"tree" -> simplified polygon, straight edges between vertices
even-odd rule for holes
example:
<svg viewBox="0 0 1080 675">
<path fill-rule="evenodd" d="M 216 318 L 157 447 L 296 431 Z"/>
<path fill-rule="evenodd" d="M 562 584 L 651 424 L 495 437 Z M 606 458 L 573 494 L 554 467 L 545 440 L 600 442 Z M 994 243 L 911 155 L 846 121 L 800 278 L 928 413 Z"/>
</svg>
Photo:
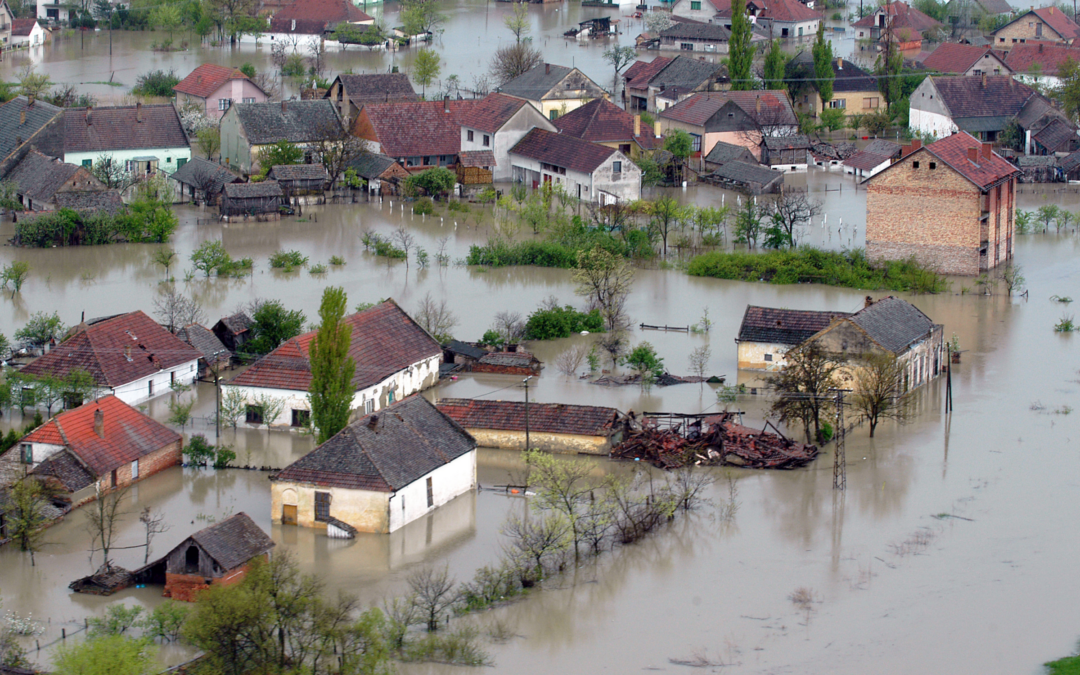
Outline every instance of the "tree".
<svg viewBox="0 0 1080 675">
<path fill-rule="evenodd" d="M 252 314 L 252 339 L 243 346 L 245 350 L 253 354 L 266 354 L 272 351 L 284 342 L 302 333 L 306 318 L 302 310 L 287 310 L 278 300 L 270 301 L 256 301 Z"/>
<path fill-rule="evenodd" d="M 59 647 L 53 661 L 56 675 L 150 675 L 158 670 L 156 655 L 156 649 L 150 640 L 145 638 L 136 639 L 125 635 L 105 635 L 70 644 L 65 644 Z"/>
<path fill-rule="evenodd" d="M 42 346 L 51 341 L 62 337 L 66 332 L 66 328 L 55 311 L 50 316 L 42 312 L 35 312 L 23 327 L 15 332 L 14 337 L 18 340 L 23 340 L 35 346 Z"/>
<path fill-rule="evenodd" d="M 786 191 L 779 194 L 765 208 L 765 212 L 782 234 L 782 243 L 794 249 L 797 245 L 797 234 L 801 228 L 810 224 L 812 218 L 820 214 L 821 203 L 808 198 L 807 193 Z"/>
<path fill-rule="evenodd" d="M 154 263 L 160 265 L 165 268 L 166 280 L 170 278 L 169 272 L 172 265 L 176 258 L 176 254 L 175 250 L 163 247 L 155 250 L 152 259 Z"/>
<path fill-rule="evenodd" d="M 844 109 L 838 108 L 824 108 L 819 115 L 821 125 L 831 131 L 836 131 L 844 128 L 847 121 Z"/>
<path fill-rule="evenodd" d="M 153 511 L 149 506 L 145 506 L 140 514 L 139 521 L 144 525 L 145 539 L 144 564 L 147 564 L 151 550 L 151 544 L 154 537 L 158 534 L 168 531 L 170 527 L 165 521 L 163 512 L 157 511 Z"/>
<path fill-rule="evenodd" d="M 48 74 L 40 74 L 34 73 L 32 66 L 28 63 L 20 72 L 17 78 L 19 85 L 19 94 L 28 97 L 40 98 L 51 89 L 53 82 Z"/>
<path fill-rule="evenodd" d="M 455 584 L 454 579 L 449 577 L 448 565 L 444 565 L 438 572 L 432 567 L 424 567 L 410 574 L 407 580 L 415 603 L 426 620 L 427 629 L 430 633 L 438 630 L 440 616 L 457 602 L 458 595 L 454 588 Z"/>
<path fill-rule="evenodd" d="M 117 190 L 123 192 L 137 181 L 135 174 L 129 170 L 124 163 L 116 159 L 109 153 L 104 153 L 93 162 L 90 170 L 92 175 L 104 184 L 106 188 Z"/>
<path fill-rule="evenodd" d="M 576 557 L 579 552 L 579 544 L 584 534 L 581 525 L 594 491 L 601 487 L 593 477 L 593 465 L 588 461 L 559 459 L 539 450 L 527 449 L 522 456 L 528 471 L 528 487 L 536 493 L 532 506 L 540 511 L 549 510 L 559 514 L 569 527 Z"/>
<path fill-rule="evenodd" d="M 457 175 L 452 171 L 442 167 L 436 167 L 419 172 L 408 177 L 402 183 L 403 190 L 408 194 L 411 190 L 414 194 L 419 190 L 436 199 L 446 196 L 453 188 L 457 181 Z"/>
<path fill-rule="evenodd" d="M 273 166 L 297 164 L 304 160 L 304 152 L 302 148 L 295 144 L 285 140 L 281 140 L 266 147 L 259 153 L 258 164 L 264 176 Z"/>
<path fill-rule="evenodd" d="M 173 37 L 173 33 L 182 21 L 180 7 L 174 4 L 163 4 L 156 7 L 151 11 L 150 18 L 151 25 L 157 30 L 165 31 L 169 33 L 169 41 L 171 44 Z"/>
<path fill-rule="evenodd" d="M 626 299 L 633 284 L 634 276 L 634 269 L 626 259 L 597 246 L 591 249 L 577 252 L 577 267 L 572 274 L 572 279 L 577 285 L 576 293 L 590 299 L 600 311 L 604 318 L 606 329 L 611 332 L 616 332 L 624 328 L 625 321 L 624 310 Z"/>
<path fill-rule="evenodd" d="M 214 155 L 220 151 L 221 147 L 221 136 L 219 127 L 207 127 L 196 132 L 196 143 L 201 153 L 205 154 L 207 160 L 212 159 Z"/>
<path fill-rule="evenodd" d="M 662 237 L 663 255 L 667 256 L 667 245 L 671 229 L 677 226 L 684 217 L 684 209 L 673 197 L 665 195 L 653 202 L 647 207 L 650 218 L 649 223 L 649 230 Z"/>
<path fill-rule="evenodd" d="M 833 404 L 833 397 L 828 391 L 839 386 L 841 359 L 827 352 L 816 342 L 808 342 L 785 353 L 785 364 L 768 379 L 776 395 L 769 412 L 783 423 L 789 425 L 799 423 L 803 426 L 808 443 L 821 439 L 821 424 L 825 411 L 830 410 Z"/>
<path fill-rule="evenodd" d="M 128 487 L 108 490 L 102 486 L 103 481 L 98 481 L 95 485 L 96 498 L 84 508 L 92 538 L 90 552 L 92 561 L 94 552 L 102 552 L 102 564 L 97 569 L 101 571 L 107 571 L 111 568 L 110 551 L 113 547 L 113 542 L 123 518 L 128 513 L 124 508 L 124 502 L 128 494 Z"/>
<path fill-rule="evenodd" d="M 663 359 L 657 356 L 655 349 L 648 341 L 640 343 L 624 357 L 623 362 L 639 376 L 643 387 L 651 383 L 662 375 L 664 371 Z"/>
<path fill-rule="evenodd" d="M 531 32 L 531 22 L 528 11 L 528 5 L 523 2 L 515 2 L 513 11 L 504 18 L 504 23 L 507 29 L 511 31 L 515 37 L 515 43 L 520 44 L 523 40 L 524 36 Z"/>
<path fill-rule="evenodd" d="M 664 30 L 674 25 L 674 21 L 671 16 L 670 12 L 662 11 L 651 11 L 644 14 L 644 24 L 647 32 L 654 37 L 658 36 Z"/>
<path fill-rule="evenodd" d="M 779 39 L 771 41 L 769 49 L 765 56 L 763 73 L 766 90 L 787 90 L 787 84 L 784 78 L 787 64 L 792 57 L 781 48 L 781 41 Z"/>
<path fill-rule="evenodd" d="M 0 274 L 0 287 L 6 288 L 10 282 L 12 289 L 12 293 L 11 297 L 14 298 L 15 293 L 20 292 L 22 286 L 29 275 L 30 267 L 29 262 L 16 260 L 4 267 Z"/>
<path fill-rule="evenodd" d="M 683 171 L 686 162 L 692 153 L 693 142 L 691 136 L 686 131 L 679 129 L 675 129 L 668 132 L 664 140 L 664 149 L 672 154 L 679 168 L 679 180 L 683 180 Z"/>
<path fill-rule="evenodd" d="M 220 31 L 228 37 L 231 42 L 235 42 L 242 30 L 235 19 L 248 17 L 256 15 L 256 0 L 207 0 L 208 13 L 214 15 Z"/>
<path fill-rule="evenodd" d="M 878 86 L 886 105 L 886 110 L 891 112 L 892 106 L 902 98 L 902 82 L 900 77 L 903 67 L 903 53 L 898 50 L 895 42 L 891 37 L 891 23 L 887 24 L 884 50 L 876 60 L 874 72 L 878 77 Z M 889 6 L 888 0 L 885 7 Z"/>
<path fill-rule="evenodd" d="M 814 65 L 815 86 L 820 96 L 823 108 L 827 102 L 831 100 L 833 92 L 834 73 L 832 64 L 833 56 L 831 43 L 825 39 L 824 32 L 825 22 L 820 20 L 815 41 L 812 47 L 812 53 Z"/>
<path fill-rule="evenodd" d="M 759 209 L 756 198 L 752 199 L 747 197 L 744 202 L 741 209 L 736 215 L 734 232 L 736 242 L 747 244 L 749 248 L 756 248 L 762 230 L 761 223 L 763 216 L 763 211 Z"/>
<path fill-rule="evenodd" d="M 445 299 L 436 302 L 429 291 L 420 302 L 414 317 L 418 324 L 436 339 L 440 344 L 444 344 L 453 339 L 451 332 L 458 323 L 458 319 L 449 309 Z"/>
<path fill-rule="evenodd" d="M 614 71 L 613 80 L 613 92 L 617 89 L 619 73 L 636 59 L 637 53 L 635 49 L 627 46 L 621 47 L 616 45 L 605 51 L 603 55 L 605 62 L 611 65 Z"/>
<path fill-rule="evenodd" d="M 182 328 L 197 323 L 202 323 L 205 319 L 205 315 L 199 303 L 176 289 L 175 284 L 163 284 L 153 302 L 155 316 L 164 327 L 174 334 Z"/>
<path fill-rule="evenodd" d="M 614 370 L 622 356 L 626 354 L 629 341 L 626 331 L 619 330 L 606 333 L 600 338 L 597 344 L 603 351 L 607 352 Z"/>
<path fill-rule="evenodd" d="M 750 90 L 754 88 L 751 72 L 754 54 L 754 48 L 751 42 L 752 32 L 751 24 L 747 15 L 745 0 L 732 0 L 731 8 L 732 18 L 731 33 L 729 39 L 729 46 L 728 67 L 733 90 Z"/>
<path fill-rule="evenodd" d="M 509 310 L 505 310 L 495 314 L 493 325 L 493 329 L 505 344 L 516 343 L 523 337 L 525 330 L 525 326 L 522 315 L 518 312 Z"/>
<path fill-rule="evenodd" d="M 327 171 L 328 185 L 334 186 L 347 170 L 369 152 L 365 140 L 352 134 L 343 121 L 339 123 L 325 123 L 329 126 L 320 129 L 316 141 L 308 145 L 318 157 Z"/>
<path fill-rule="evenodd" d="M 493 79 L 501 85 L 542 64 L 543 56 L 540 51 L 534 48 L 526 42 L 503 45 L 496 50 L 490 63 L 490 72 Z M 473 87 L 480 90 L 482 87 Z"/>
<path fill-rule="evenodd" d="M 1057 97 L 1061 102 L 1067 116 L 1075 123 L 1080 117 L 1080 62 L 1068 57 L 1058 68 L 1058 77 L 1061 83 L 1057 92 Z"/>
<path fill-rule="evenodd" d="M 40 550 L 45 526 L 50 522 L 44 510 L 51 505 L 51 499 L 55 496 L 55 492 L 34 477 L 27 476 L 16 481 L 9 491 L 6 518 L 8 536 L 18 545 L 19 550 L 30 554 L 31 564 L 35 566 L 35 553 Z"/>
<path fill-rule="evenodd" d="M 703 380 L 708 370 L 709 364 L 711 357 L 711 350 L 708 343 L 692 350 L 688 357 L 690 373 Z"/>
<path fill-rule="evenodd" d="M 231 258 L 225 249 L 223 243 L 219 240 L 210 240 L 204 242 L 192 252 L 190 259 L 195 269 L 203 272 L 207 278 L 216 270 L 231 260 Z"/>
<path fill-rule="evenodd" d="M 1011 298 L 1014 292 L 1018 292 L 1023 289 L 1026 279 L 1023 275 L 1021 266 L 1018 264 L 1008 263 L 999 273 L 1001 279 L 1004 283 L 1008 294 Z"/>
<path fill-rule="evenodd" d="M 321 323 L 310 346 L 309 357 L 311 372 L 309 395 L 312 423 L 317 431 L 317 442 L 321 444 L 341 431 L 348 423 L 354 391 L 352 380 L 356 365 L 349 355 L 351 326 L 343 321 L 347 305 L 347 298 L 344 289 L 339 287 L 330 287 L 324 290 L 319 312 Z"/>
<path fill-rule="evenodd" d="M 438 0 L 403 0 L 400 15 L 400 19 L 403 25 L 404 32 L 409 36 L 440 32 L 447 18 L 444 14 L 440 13 Z"/>
<path fill-rule="evenodd" d="M 441 70 L 441 58 L 435 51 L 429 48 L 423 48 L 417 52 L 416 56 L 413 63 L 413 79 L 422 86 L 422 96 L 426 96 L 426 86 L 430 85 L 438 76 Z"/>
<path fill-rule="evenodd" d="M 566 519 L 555 513 L 547 513 L 537 517 L 523 518 L 515 514 L 510 516 L 504 524 L 501 531 L 507 541 L 504 545 L 504 551 L 514 564 L 522 585 L 528 588 L 545 577 L 546 561 L 553 555 L 566 549 L 570 532 L 570 526 Z"/>
<path fill-rule="evenodd" d="M 1038 207 L 1036 216 L 1037 220 L 1043 223 L 1044 227 L 1044 234 L 1048 229 L 1049 225 L 1060 217 L 1061 210 L 1059 206 L 1052 204 L 1049 204 Z"/>
<path fill-rule="evenodd" d="M 898 360 L 894 354 L 878 352 L 865 354 L 858 358 L 853 364 L 853 394 L 848 400 L 852 409 L 860 419 L 868 421 L 870 428 L 870 437 L 873 438 L 878 424 L 882 419 L 892 419 L 902 423 L 910 417 L 912 401 L 911 391 L 905 391 L 904 382 L 906 364 Z"/>
</svg>

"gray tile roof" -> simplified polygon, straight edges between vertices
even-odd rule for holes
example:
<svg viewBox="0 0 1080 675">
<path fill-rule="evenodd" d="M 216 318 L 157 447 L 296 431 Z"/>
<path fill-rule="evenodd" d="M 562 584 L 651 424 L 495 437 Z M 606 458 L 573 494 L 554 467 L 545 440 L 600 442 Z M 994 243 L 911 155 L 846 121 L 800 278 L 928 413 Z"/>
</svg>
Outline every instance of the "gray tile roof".
<svg viewBox="0 0 1080 675">
<path fill-rule="evenodd" d="M 211 365 L 230 358 L 231 353 L 213 332 L 201 325 L 196 323 L 180 329 L 176 334 L 178 338 L 202 352 L 204 362 Z"/>
<path fill-rule="evenodd" d="M 154 104 L 154 105 L 103 107 L 89 110 L 82 108 L 69 108 L 64 110 L 65 143 L 65 153 L 99 152 L 113 152 L 121 150 L 132 150 L 179 149 L 188 148 L 189 144 L 176 110 L 171 104 Z"/>
<path fill-rule="evenodd" d="M 104 212 L 110 215 L 115 215 L 124 210 L 125 206 L 117 190 L 99 190 L 97 191 L 74 191 L 60 192 L 55 195 L 55 203 L 57 208 L 65 208 L 88 214 L 99 212 Z"/>
<path fill-rule="evenodd" d="M 551 64 L 542 64 L 513 79 L 498 88 L 498 92 L 530 100 L 539 100 L 563 80 L 573 70 L 567 67 Z"/>
<path fill-rule="evenodd" d="M 371 153 L 364 153 L 350 165 L 356 172 L 358 176 L 369 180 L 373 179 L 377 179 L 388 169 L 396 163 L 395 159 L 386 155 Z"/>
<path fill-rule="evenodd" d="M 319 163 L 317 164 L 307 164 L 277 165 L 272 167 L 270 171 L 273 179 L 280 181 L 296 181 L 319 180 L 326 180 L 328 176 L 327 170 L 323 164 Z"/>
<path fill-rule="evenodd" d="M 800 134 L 788 136 L 765 136 L 762 143 L 770 150 L 799 149 L 807 149 L 811 147 L 808 137 Z"/>
<path fill-rule="evenodd" d="M 488 353 L 484 350 L 473 345 L 456 340 L 450 340 L 443 348 L 451 352 L 479 360 Z"/>
<path fill-rule="evenodd" d="M 4 158 L 11 154 L 21 143 L 28 140 L 44 126 L 63 113 L 63 109 L 40 100 L 35 101 L 33 106 L 29 106 L 29 100 L 24 96 L 20 95 L 0 106 L 0 158 Z M 21 113 L 26 111 L 26 122 L 21 124 Z"/>
<path fill-rule="evenodd" d="M 95 477 L 68 450 L 64 449 L 56 453 L 33 468 L 33 474 L 41 476 L 50 476 L 56 479 L 70 492 L 76 492 L 95 483 Z"/>
<path fill-rule="evenodd" d="M 731 161 L 737 160 L 749 163 L 758 163 L 752 154 L 746 147 L 721 142 L 717 142 L 705 157 L 705 161 L 712 163 L 721 164 Z"/>
<path fill-rule="evenodd" d="M 224 194 L 231 199 L 241 199 L 271 197 L 280 197 L 284 194 L 280 186 L 276 181 L 267 180 L 254 183 L 229 183 L 224 186 Z"/>
<path fill-rule="evenodd" d="M 729 30 L 719 23 L 707 24 L 683 22 L 679 22 L 660 32 L 661 38 L 667 38 L 678 39 L 682 38 L 691 39 L 711 40 L 725 42 L 729 40 L 731 34 Z"/>
<path fill-rule="evenodd" d="M 406 73 L 374 73 L 370 74 L 342 74 L 337 77 L 343 86 L 345 95 L 355 106 L 360 107 L 367 103 L 395 102 L 400 101 L 415 101 L 420 100 L 411 83 Z M 332 87 L 327 92 L 326 97 L 329 98 Z"/>
<path fill-rule="evenodd" d="M 771 169 L 757 164 L 751 164 L 737 160 L 727 162 L 716 169 L 713 174 L 721 178 L 744 184 L 759 183 L 764 186 L 769 184 L 778 179 L 783 179 L 783 173 Z"/>
<path fill-rule="evenodd" d="M 272 539 L 243 511 L 221 522 L 194 533 L 190 538 L 196 542 L 225 571 L 234 569 L 271 550 L 275 545 Z"/>
<path fill-rule="evenodd" d="M 476 449 L 476 442 L 465 430 L 421 396 L 413 395 L 384 409 L 353 422 L 332 438 L 276 475 L 271 480 L 370 491 L 394 492 L 416 481 L 440 467 Z"/>
<path fill-rule="evenodd" d="M 220 319 L 218 323 L 224 326 L 229 331 L 235 335 L 239 335 L 244 332 L 250 329 L 254 322 L 245 312 L 240 312 Z"/>
<path fill-rule="evenodd" d="M 539 360 L 534 356 L 528 352 L 518 352 L 500 352 L 488 353 L 479 359 L 479 363 L 487 365 L 530 368 Z"/>
<path fill-rule="evenodd" d="M 31 149 L 5 178 L 16 185 L 18 193 L 28 196 L 36 202 L 51 203 L 57 192 L 63 188 L 68 181 L 77 180 L 76 176 L 81 167 L 63 162 Z M 89 177 L 90 185 L 80 186 L 87 188 L 102 186 L 97 180 Z"/>
<path fill-rule="evenodd" d="M 725 66 L 682 56 L 677 57 L 648 82 L 650 87 L 664 88 L 681 87 L 692 91 L 701 85 Z"/>
<path fill-rule="evenodd" d="M 220 192 L 224 184 L 239 181 L 240 177 L 225 167 L 201 158 L 193 158 L 171 174 L 170 178 L 185 185 L 189 185 L 213 195 Z"/>
<path fill-rule="evenodd" d="M 340 130 L 341 123 L 333 103 L 326 99 L 234 104 L 232 108 L 244 130 L 249 143 L 256 145 L 270 144 L 283 140 L 295 143 L 311 142 L 325 137 L 329 130 Z"/>
<path fill-rule="evenodd" d="M 864 330 L 871 338 L 885 349 L 896 354 L 902 353 L 910 345 L 926 336 L 933 330 L 934 324 L 924 313 L 906 301 L 895 297 L 890 296 L 879 300 L 850 316 L 849 320 Z"/>
<path fill-rule="evenodd" d="M 803 310 L 763 307 L 751 305 L 747 307 L 736 341 L 760 342 L 777 344 L 798 345 L 821 330 L 825 328 L 835 319 L 849 316 L 847 312 Z"/>
</svg>

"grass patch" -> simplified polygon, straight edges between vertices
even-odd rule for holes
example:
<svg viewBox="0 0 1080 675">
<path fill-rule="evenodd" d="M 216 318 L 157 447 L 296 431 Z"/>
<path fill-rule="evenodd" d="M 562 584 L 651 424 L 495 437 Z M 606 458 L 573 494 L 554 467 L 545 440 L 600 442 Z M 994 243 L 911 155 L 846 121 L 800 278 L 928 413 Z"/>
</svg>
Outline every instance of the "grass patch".
<svg viewBox="0 0 1080 675">
<path fill-rule="evenodd" d="M 1060 659 L 1044 664 L 1047 670 L 1047 675 L 1080 675 L 1080 656 L 1073 656 Z"/>
<path fill-rule="evenodd" d="M 943 276 L 922 266 L 913 259 L 902 261 L 888 261 L 872 265 L 861 249 L 844 252 L 833 252 L 810 248 L 791 250 L 775 250 L 762 253 L 728 252 L 715 251 L 698 256 L 691 260 L 688 269 L 689 275 L 746 281 L 759 281 L 777 284 L 814 283 L 867 290 L 887 290 L 918 293 L 938 293 L 948 289 L 949 283 Z"/>
<path fill-rule="evenodd" d="M 306 265 L 308 261 L 308 257 L 302 255 L 299 251 L 292 250 L 288 251 L 277 251 L 270 256 L 270 267 L 276 269 L 281 269 L 286 272 L 291 272 L 294 268 Z"/>
<path fill-rule="evenodd" d="M 91 82 L 87 82 L 84 84 L 101 85 L 116 87 L 123 87 L 127 86 L 121 82 L 113 81 L 95 81 Z"/>
<path fill-rule="evenodd" d="M 325 274 L 327 271 L 327 266 L 321 263 L 318 263 L 309 267 L 309 273 L 313 275 L 321 274 Z"/>
<path fill-rule="evenodd" d="M 346 263 L 345 259 L 340 256 L 332 256 L 329 260 L 329 264 L 337 266 L 345 265 Z"/>
<path fill-rule="evenodd" d="M 1077 331 L 1077 327 L 1072 314 L 1066 314 L 1055 324 L 1054 328 L 1055 332 L 1063 333 Z"/>
</svg>

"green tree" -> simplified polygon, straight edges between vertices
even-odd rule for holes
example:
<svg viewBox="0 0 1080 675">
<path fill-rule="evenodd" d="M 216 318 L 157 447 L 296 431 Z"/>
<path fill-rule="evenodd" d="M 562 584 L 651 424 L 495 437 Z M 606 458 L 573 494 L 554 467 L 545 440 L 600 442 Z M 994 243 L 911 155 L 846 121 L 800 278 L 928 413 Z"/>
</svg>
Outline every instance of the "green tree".
<svg viewBox="0 0 1080 675">
<path fill-rule="evenodd" d="M 894 41 L 890 40 L 885 43 L 885 50 L 876 60 L 874 71 L 878 77 L 878 86 L 886 105 L 886 109 L 890 111 L 892 106 L 901 99 L 903 94 L 902 83 L 900 75 L 903 69 L 903 53 L 898 50 Z"/>
<path fill-rule="evenodd" d="M 231 261 L 231 257 L 225 249 L 223 243 L 219 240 L 210 240 L 205 242 L 195 249 L 191 255 L 190 259 L 195 269 L 204 272 L 205 277 L 209 277 L 212 273 L 223 265 Z"/>
<path fill-rule="evenodd" d="M 802 425 L 808 442 L 821 441 L 821 424 L 825 416 L 833 407 L 833 397 L 829 390 L 841 385 L 840 370 L 843 361 L 836 355 L 827 353 L 818 342 L 810 341 L 785 353 L 785 364 L 768 379 L 775 393 L 770 413 L 788 426 L 798 423 Z"/>
<path fill-rule="evenodd" d="M 575 557 L 579 554 L 579 544 L 585 534 L 584 522 L 587 517 L 590 504 L 595 501 L 592 494 L 600 488 L 599 482 L 593 476 L 593 465 L 588 461 L 557 458 L 541 450 L 528 449 L 521 455 L 528 470 L 528 486 L 537 494 L 531 506 L 540 511 L 554 511 L 568 524 L 574 547 Z"/>
<path fill-rule="evenodd" d="M 679 180 L 683 180 L 683 171 L 686 162 L 692 153 L 693 149 L 693 142 L 691 136 L 686 131 L 679 129 L 674 129 L 669 131 L 664 140 L 664 149 L 671 153 L 677 163 L 679 170 Z"/>
<path fill-rule="evenodd" d="M 239 70 L 246 75 L 249 79 L 253 79 L 256 77 L 257 73 L 255 66 L 251 62 L 246 62 L 240 66 Z"/>
<path fill-rule="evenodd" d="M 1058 68 L 1058 77 L 1061 83 L 1057 92 L 1057 97 L 1061 102 L 1067 116 L 1075 123 L 1080 117 L 1080 62 L 1067 58 Z"/>
<path fill-rule="evenodd" d="M 24 477 L 16 482 L 8 491 L 6 522 L 8 535 L 21 551 L 30 553 L 32 567 L 35 563 L 35 554 L 40 548 L 45 526 L 50 522 L 45 512 L 55 494 L 45 483 L 39 481 L 34 477 Z"/>
<path fill-rule="evenodd" d="M 439 0 L 403 0 L 400 14 L 403 30 L 409 36 L 441 32 L 442 26 L 447 19 L 446 15 L 439 12 Z"/>
<path fill-rule="evenodd" d="M 899 422 L 907 421 L 912 412 L 912 391 L 905 389 L 904 380 L 907 370 L 906 364 L 901 362 L 892 353 L 869 353 L 859 358 L 853 369 L 853 393 L 850 399 L 851 408 L 859 418 L 868 422 L 870 429 L 869 435 L 873 439 L 877 425 L 883 419 L 893 419 Z"/>
<path fill-rule="evenodd" d="M 29 262 L 16 260 L 3 268 L 0 272 L 0 288 L 6 288 L 10 282 L 12 289 L 12 293 L 11 297 L 14 298 L 15 293 L 20 292 L 22 286 L 29 275 L 30 267 Z"/>
<path fill-rule="evenodd" d="M 832 66 L 833 56 L 831 43 L 825 39 L 824 32 L 825 23 L 821 20 L 818 27 L 817 36 L 812 48 L 812 53 L 814 65 L 815 86 L 821 98 L 823 108 L 832 97 L 833 91 L 834 72 Z"/>
<path fill-rule="evenodd" d="M 429 48 L 425 48 L 418 51 L 414 60 L 413 67 L 413 79 L 422 86 L 422 96 L 426 96 L 426 86 L 430 85 L 438 76 L 441 71 L 441 57 L 433 50 Z"/>
<path fill-rule="evenodd" d="M 764 66 L 764 74 L 765 88 L 769 90 L 787 90 L 787 84 L 784 78 L 787 64 L 791 57 L 781 48 L 781 41 L 777 39 L 771 42 L 769 50 L 765 55 Z"/>
<path fill-rule="evenodd" d="M 166 71 L 162 70 L 155 70 L 137 77 L 135 86 L 132 90 L 133 95 L 140 96 L 172 98 L 175 94 L 172 88 L 179 83 L 180 79 L 173 70 Z"/>
<path fill-rule="evenodd" d="M 436 167 L 419 172 L 410 176 L 403 181 L 403 188 L 407 195 L 410 190 L 415 194 L 418 189 L 430 196 L 437 199 L 449 193 L 457 181 L 457 176 L 453 171 L 440 167 Z"/>
<path fill-rule="evenodd" d="M 507 29 L 511 31 L 515 37 L 515 43 L 520 44 L 523 40 L 524 36 L 531 32 L 531 23 L 528 11 L 528 4 L 523 2 L 514 3 L 513 11 L 504 18 L 504 23 Z"/>
<path fill-rule="evenodd" d="M 664 371 L 663 359 L 657 356 L 655 349 L 649 342 L 641 342 L 623 358 L 623 363 L 630 368 L 641 377 L 643 382 L 648 377 L 656 378 L 662 375 Z"/>
<path fill-rule="evenodd" d="M 650 217 L 649 224 L 650 230 L 661 238 L 663 253 L 666 257 L 668 240 L 672 229 L 678 226 L 685 217 L 685 210 L 673 197 L 666 195 L 651 203 L 648 207 L 648 213 Z"/>
<path fill-rule="evenodd" d="M 284 342 L 298 335 L 302 332 L 306 318 L 302 310 L 288 310 L 278 301 L 259 302 L 252 314 L 252 339 L 243 347 L 249 352 L 255 354 L 267 354 Z"/>
<path fill-rule="evenodd" d="M 756 199 L 747 197 L 744 202 L 740 211 L 736 214 L 735 227 L 734 231 L 736 243 L 745 243 L 751 248 L 756 248 L 762 229 L 763 211 L 758 207 Z"/>
<path fill-rule="evenodd" d="M 1038 221 L 1043 223 L 1044 227 L 1044 233 L 1048 231 L 1049 225 L 1060 217 L 1061 210 L 1059 206 L 1051 204 L 1041 206 L 1037 209 L 1037 213 L 1036 217 Z"/>
<path fill-rule="evenodd" d="M 625 302 L 633 284 L 634 276 L 634 269 L 624 257 L 612 253 L 597 245 L 591 249 L 579 251 L 577 255 L 577 267 L 572 274 L 572 279 L 577 285 L 576 293 L 590 299 L 603 315 L 606 329 L 615 333 L 621 331 L 627 322 L 625 316 Z"/>
<path fill-rule="evenodd" d="M 66 328 L 55 310 L 51 315 L 41 312 L 34 313 L 23 327 L 15 332 L 14 337 L 18 340 L 23 340 L 35 346 L 42 346 L 50 341 L 62 338 L 66 331 Z"/>
<path fill-rule="evenodd" d="M 263 176 L 274 166 L 300 163 L 304 158 L 304 151 L 300 146 L 285 140 L 281 140 L 264 148 L 259 155 L 258 163 Z"/>
<path fill-rule="evenodd" d="M 603 55 L 605 62 L 612 66 L 614 71 L 613 80 L 613 92 L 617 89 L 619 73 L 636 59 L 637 53 L 635 49 L 627 46 L 621 47 L 616 45 L 605 51 Z"/>
<path fill-rule="evenodd" d="M 343 320 L 347 305 L 346 293 L 342 287 L 330 287 L 324 290 L 319 312 L 321 323 L 310 347 L 309 356 L 312 376 L 309 388 L 309 394 L 312 422 L 317 431 L 317 443 L 323 443 L 343 429 L 348 423 L 354 391 L 352 380 L 356 365 L 349 355 L 351 326 Z"/>
<path fill-rule="evenodd" d="M 836 131 L 845 127 L 846 122 L 846 118 L 844 109 L 836 108 L 824 108 L 820 113 L 819 117 L 822 125 L 830 131 Z"/>
<path fill-rule="evenodd" d="M 752 32 L 751 25 L 747 14 L 745 0 L 732 0 L 731 6 L 732 18 L 731 33 L 729 39 L 729 54 L 728 58 L 729 74 L 733 90 L 750 90 L 754 88 L 751 72 L 754 54 L 754 48 L 751 42 Z"/>
<path fill-rule="evenodd" d="M 20 73 L 18 77 L 19 88 L 19 94 L 29 97 L 40 98 L 52 88 L 53 84 L 50 76 L 44 73 L 40 74 L 33 72 L 32 68 L 28 65 Z"/>
<path fill-rule="evenodd" d="M 181 25 L 182 19 L 181 10 L 179 6 L 175 4 L 162 4 L 152 10 L 150 16 L 150 22 L 156 30 L 161 30 L 169 33 L 169 41 L 171 44 L 174 30 Z"/>
<path fill-rule="evenodd" d="M 207 160 L 211 160 L 214 154 L 220 151 L 221 145 L 221 136 L 219 127 L 207 127 L 196 132 L 196 144 L 200 151 L 205 154 Z"/>
<path fill-rule="evenodd" d="M 106 635 L 74 643 L 60 646 L 53 661 L 56 675 L 150 675 L 158 670 L 156 658 L 156 649 L 149 639 L 136 639 L 123 635 Z"/>
</svg>

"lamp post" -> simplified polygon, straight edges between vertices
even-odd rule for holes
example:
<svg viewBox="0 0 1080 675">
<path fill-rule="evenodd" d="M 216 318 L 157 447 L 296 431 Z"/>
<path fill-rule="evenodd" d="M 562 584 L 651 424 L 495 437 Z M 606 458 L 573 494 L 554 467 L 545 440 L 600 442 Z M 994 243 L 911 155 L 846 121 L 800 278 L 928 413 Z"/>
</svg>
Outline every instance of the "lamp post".
<svg viewBox="0 0 1080 675">
<path fill-rule="evenodd" d="M 529 409 L 528 405 L 529 401 L 528 395 L 529 387 L 529 382 L 534 376 L 529 376 L 522 381 L 525 389 L 525 439 L 526 451 L 530 450 L 530 439 L 529 416 Z"/>
</svg>

